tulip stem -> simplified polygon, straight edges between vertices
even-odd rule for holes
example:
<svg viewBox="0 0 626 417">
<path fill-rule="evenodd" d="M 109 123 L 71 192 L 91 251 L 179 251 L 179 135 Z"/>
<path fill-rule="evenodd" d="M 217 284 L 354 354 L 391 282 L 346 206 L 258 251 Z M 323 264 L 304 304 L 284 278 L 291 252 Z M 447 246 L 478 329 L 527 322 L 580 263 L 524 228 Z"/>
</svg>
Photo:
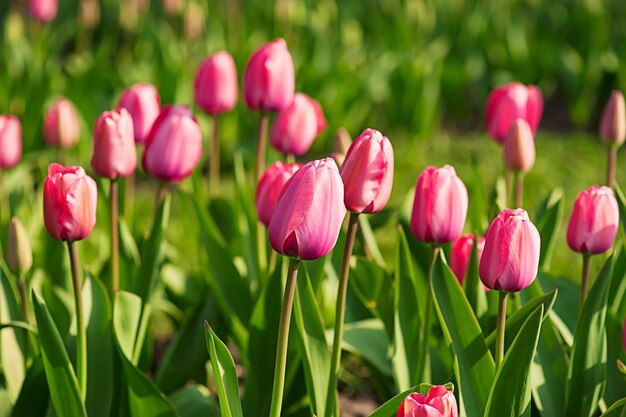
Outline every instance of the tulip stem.
<svg viewBox="0 0 626 417">
<path fill-rule="evenodd" d="M 113 178 L 110 183 L 110 217 L 111 239 L 111 283 L 112 293 L 115 294 L 119 291 L 119 238 L 118 215 L 119 206 L 118 203 L 118 182 Z"/>
<path fill-rule="evenodd" d="M 209 159 L 209 179 L 210 193 L 213 195 L 219 195 L 220 175 L 220 151 L 219 128 L 219 114 L 214 114 L 212 118 L 213 120 L 213 134 L 211 138 L 211 153 Z"/>
<path fill-rule="evenodd" d="M 505 167 L 504 171 L 505 181 L 505 202 L 504 202 L 507 207 L 510 205 L 512 182 L 512 172 L 508 169 Z"/>
<path fill-rule="evenodd" d="M 297 276 L 299 260 L 294 258 L 290 258 L 285 289 L 281 311 L 274 374 L 272 395 L 270 417 L 280 417 L 282 405 L 286 366 L 289 329 Z"/>
<path fill-rule="evenodd" d="M 612 189 L 615 181 L 615 176 L 617 157 L 617 150 L 618 150 L 617 146 L 610 146 L 608 152 L 607 175 L 607 186 Z"/>
<path fill-rule="evenodd" d="M 4 173 L 0 168 L 0 222 L 4 225 L 9 220 L 10 216 L 10 203 L 8 194 L 5 185 L 5 180 Z"/>
<path fill-rule="evenodd" d="M 582 253 L 583 260 L 582 273 L 581 285 L 580 300 L 580 309 L 581 311 L 587 296 L 588 291 L 590 263 L 591 255 L 587 253 Z"/>
<path fill-rule="evenodd" d="M 335 407 L 336 391 L 341 354 L 341 347 L 346 298 L 351 256 L 352 256 L 356 233 L 358 228 L 358 213 L 351 212 L 349 218 L 342 260 L 340 270 L 338 292 L 336 301 L 336 305 L 331 362 L 330 373 L 326 403 L 326 415 L 332 415 L 331 410 Z"/>
<path fill-rule="evenodd" d="M 76 321 L 76 374 L 82 399 L 84 400 L 86 396 L 87 368 L 86 345 L 86 333 L 84 323 L 82 300 L 82 282 L 79 269 L 77 252 L 75 244 L 71 241 L 67 241 L 67 244 L 71 267 L 73 281 Z"/>
<path fill-rule="evenodd" d="M 257 138 L 256 161 L 255 172 L 254 185 L 258 184 L 259 181 L 263 173 L 265 166 L 265 154 L 267 143 L 267 135 L 269 123 L 269 114 L 265 112 L 262 112 L 259 124 L 258 134 Z"/>
<path fill-rule="evenodd" d="M 503 359 L 504 353 L 505 331 L 506 314 L 507 306 L 507 300 L 508 292 L 504 291 L 499 291 L 498 316 L 497 315 L 496 353 L 495 364 L 496 372 L 499 367 Z"/>
<path fill-rule="evenodd" d="M 428 290 L 426 294 L 426 303 L 424 313 L 424 321 L 420 338 L 421 342 L 418 352 L 418 359 L 416 377 L 417 378 L 415 382 L 430 382 L 425 380 L 426 378 L 426 365 L 429 349 L 429 343 L 431 324 L 431 320 L 433 305 L 433 295 L 431 273 L 432 275 L 432 268 L 440 249 L 440 245 L 432 245 L 431 261 L 428 279 Z"/>
<path fill-rule="evenodd" d="M 524 174 L 522 173 L 516 173 L 515 176 L 515 207 L 517 208 L 521 208 L 523 204 L 523 196 L 524 178 Z"/>
<path fill-rule="evenodd" d="M 123 208 L 124 217 L 128 225 L 132 228 L 134 208 L 135 177 L 136 174 L 133 171 L 125 180 L 124 195 L 124 202 L 122 206 Z"/>
</svg>

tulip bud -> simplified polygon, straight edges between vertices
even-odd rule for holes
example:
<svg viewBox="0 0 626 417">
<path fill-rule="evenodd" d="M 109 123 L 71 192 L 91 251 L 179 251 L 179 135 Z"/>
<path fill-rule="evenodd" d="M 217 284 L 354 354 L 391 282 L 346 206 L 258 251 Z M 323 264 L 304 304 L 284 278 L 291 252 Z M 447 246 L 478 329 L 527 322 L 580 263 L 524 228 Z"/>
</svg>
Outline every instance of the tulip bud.
<svg viewBox="0 0 626 417">
<path fill-rule="evenodd" d="M 467 234 L 462 236 L 453 242 L 452 243 L 450 249 L 450 267 L 461 285 L 463 284 L 467 271 L 474 243 L 474 234 Z M 485 238 L 481 236 L 478 236 L 477 241 L 478 260 L 480 261 L 485 245 Z"/>
<path fill-rule="evenodd" d="M 541 92 L 535 85 L 525 86 L 519 82 L 514 82 L 495 88 L 489 95 L 486 112 L 486 125 L 488 133 L 499 143 L 503 143 L 510 128 L 518 118 L 527 121 L 534 137 L 542 115 L 543 107 L 543 101 Z"/>
<path fill-rule="evenodd" d="M 529 220 L 527 212 L 522 209 L 505 209 L 498 214 L 491 224 L 486 234 L 484 250 L 479 265 L 479 274 L 482 282 L 487 288 L 510 292 L 517 292 L 529 286 L 534 280 L 537 274 L 541 242 L 539 232 L 533 223 Z"/>
<path fill-rule="evenodd" d="M 575 202 L 567 231 L 567 241 L 569 246 L 573 251 L 581 253 L 596 254 L 605 252 L 611 248 L 614 242 L 617 232 L 619 221 L 619 213 L 618 204 L 610 187 L 593 185 L 586 190 L 580 192 Z"/>
<path fill-rule="evenodd" d="M 143 143 L 148 135 L 153 124 L 160 112 L 160 100 L 157 89 L 151 84 L 146 83 L 144 84 L 135 84 L 125 90 L 120 97 L 118 107 L 125 108 L 130 114 L 133 120 L 135 143 Z"/>
<path fill-rule="evenodd" d="M 252 110 L 271 111 L 278 111 L 291 103 L 294 97 L 295 77 L 292 59 L 284 39 L 280 38 L 263 45 L 253 53 L 245 69 L 243 81 L 244 98 L 247 106 Z"/>
<path fill-rule="evenodd" d="M 196 40 L 200 38 L 203 34 L 205 29 L 205 23 L 204 12 L 199 4 L 195 2 L 189 2 L 185 10 L 184 15 L 184 30 L 186 38 L 190 40 Z"/>
<path fill-rule="evenodd" d="M 17 217 L 13 217 L 9 225 L 9 230 L 7 248 L 7 263 L 12 272 L 22 276 L 32 267 L 32 250 L 28 236 L 21 222 Z"/>
<path fill-rule="evenodd" d="M 195 102 L 201 109 L 210 114 L 217 114 L 230 111 L 236 106 L 238 95 L 238 83 L 236 66 L 232 57 L 227 51 L 220 51 L 215 54 L 210 56 L 203 61 L 197 70 L 194 82 L 194 98 Z"/>
<path fill-rule="evenodd" d="M 417 392 L 409 394 L 402 402 L 396 414 L 396 417 L 458 417 L 458 408 L 456 400 L 452 392 L 447 390 L 444 386 L 434 386 L 429 389 L 427 396 Z"/>
<path fill-rule="evenodd" d="M 420 174 L 417 182 L 411 220 L 411 228 L 417 240 L 429 243 L 445 243 L 450 242 L 458 238 L 464 226 L 468 205 L 468 194 L 465 186 L 452 166 L 446 165 L 442 168 L 428 167 Z"/>
<path fill-rule="evenodd" d="M 280 110 L 271 128 L 271 145 L 277 150 L 286 155 L 290 154 L 298 156 L 305 154 L 310 148 L 314 140 L 317 136 L 326 126 L 326 121 L 321 107 L 317 101 L 302 93 L 295 94 L 293 102 L 286 107 Z"/>
<path fill-rule="evenodd" d="M 350 211 L 358 213 L 376 213 L 383 209 L 389 198 L 393 183 L 394 157 L 393 149 L 388 138 L 382 135 L 378 130 L 366 129 L 350 146 L 341 169 L 341 173 L 344 186 L 346 208 Z"/>
<path fill-rule="evenodd" d="M 191 110 L 186 105 L 169 105 L 164 107 L 154 123 L 145 143 L 145 148 L 142 158 L 142 165 L 146 173 L 162 181 L 173 182 L 181 181 L 190 175 L 199 161 L 202 153 L 202 141 L 200 129 Z"/>
<path fill-rule="evenodd" d="M 291 178 L 294 173 L 300 169 L 302 165 L 298 163 L 288 164 L 278 161 L 268 167 L 259 182 L 255 197 L 255 205 L 259 221 L 267 227 L 269 224 L 276 207 L 280 194 L 286 182 Z"/>
<path fill-rule="evenodd" d="M 133 122 L 129 113 L 124 107 L 116 110 L 104 112 L 98 119 L 94 127 L 93 146 L 93 153 L 91 163 L 92 167 L 97 176 L 112 179 L 116 179 L 119 177 L 126 177 L 130 175 L 135 171 L 137 160 L 134 138 Z"/>
<path fill-rule="evenodd" d="M 77 241 L 86 238 L 92 230 L 96 222 L 97 186 L 94 180 L 86 174 L 80 166 L 65 167 L 56 163 L 51 163 L 48 168 L 48 175 L 44 182 L 43 201 L 44 223 L 47 231 L 53 239 L 67 241 Z"/>
<path fill-rule="evenodd" d="M 163 10 L 164 8 L 165 13 L 172 16 L 181 13 L 184 7 L 184 0 L 162 0 Z"/>
<path fill-rule="evenodd" d="M 603 111 L 599 129 L 599 134 L 602 142 L 608 145 L 614 145 L 621 146 L 626 138 L 626 109 L 624 97 L 620 91 L 613 91 L 610 98 Z"/>
<path fill-rule="evenodd" d="M 49 108 L 44 117 L 43 131 L 43 135 L 47 145 L 52 147 L 63 148 L 69 148 L 73 146 L 78 142 L 80 135 L 80 123 L 75 108 L 69 100 L 62 98 L 57 98 Z"/>
<path fill-rule="evenodd" d="M 333 144 L 333 151 L 331 156 L 336 162 L 340 168 L 343 163 L 347 152 L 352 143 L 352 139 L 349 133 L 345 128 L 342 127 L 337 130 Z"/>
<path fill-rule="evenodd" d="M 81 0 L 80 3 L 79 10 L 80 22 L 83 27 L 90 29 L 95 27 L 100 21 L 100 5 L 98 0 Z"/>
<path fill-rule="evenodd" d="M 17 164 L 20 160 L 22 152 L 21 123 L 17 117 L 8 115 L 0 115 L 0 169 L 7 169 Z"/>
<path fill-rule="evenodd" d="M 35 19 L 43 23 L 48 22 L 54 19 L 57 14 L 58 8 L 58 0 L 28 0 L 28 9 L 31 16 Z"/>
<path fill-rule="evenodd" d="M 336 163 L 330 158 L 325 158 L 307 163 L 290 178 L 283 188 L 269 226 L 269 237 L 270 243 L 274 250 L 286 256 L 307 260 L 317 259 L 327 254 L 335 246 L 346 210 L 343 200 L 343 184 Z"/>
</svg>

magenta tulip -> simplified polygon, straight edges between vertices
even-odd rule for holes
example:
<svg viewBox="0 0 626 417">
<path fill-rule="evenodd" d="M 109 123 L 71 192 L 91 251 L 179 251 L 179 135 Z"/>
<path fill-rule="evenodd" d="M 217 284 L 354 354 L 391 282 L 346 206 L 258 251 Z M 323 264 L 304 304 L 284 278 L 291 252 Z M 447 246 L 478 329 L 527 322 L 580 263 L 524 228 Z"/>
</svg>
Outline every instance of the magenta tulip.
<svg viewBox="0 0 626 417">
<path fill-rule="evenodd" d="M 429 243 L 448 243 L 458 238 L 464 226 L 468 205 L 468 194 L 465 186 L 452 166 L 446 165 L 442 168 L 428 167 L 420 174 L 417 182 L 411 220 L 411 228 L 417 240 Z"/>
<path fill-rule="evenodd" d="M 28 0 L 28 9 L 31 16 L 35 19 L 41 22 L 48 22 L 54 19 L 57 14 L 58 8 L 58 0 Z"/>
<path fill-rule="evenodd" d="M 173 182 L 181 181 L 190 175 L 199 161 L 202 153 L 202 141 L 200 129 L 190 109 L 184 105 L 164 106 L 154 123 L 145 143 L 145 148 L 142 158 L 142 166 L 148 174 L 162 181 Z"/>
<path fill-rule="evenodd" d="M 313 142 L 318 135 L 326 126 L 326 121 L 321 106 L 317 101 L 302 93 L 295 94 L 293 102 L 279 112 L 272 126 L 270 136 L 270 143 L 277 150 L 286 155 L 294 155 L 299 156 L 305 154 L 310 148 Z"/>
<path fill-rule="evenodd" d="M 147 83 L 142 84 L 135 84 L 125 90 L 121 95 L 119 100 L 118 107 L 126 109 L 130 114 L 133 120 L 135 143 L 144 143 L 151 129 L 153 124 L 160 112 L 160 100 L 158 92 L 154 85 Z"/>
<path fill-rule="evenodd" d="M 613 91 L 613 92 L 603 111 L 599 128 L 599 135 L 603 142 L 608 145 L 619 145 L 623 144 L 626 137 L 626 107 L 623 94 L 619 91 Z"/>
<path fill-rule="evenodd" d="M 94 127 L 93 144 L 93 152 L 91 165 L 94 171 L 98 176 L 111 179 L 116 179 L 119 177 L 126 177 L 130 175 L 135 171 L 137 160 L 134 138 L 133 122 L 130 114 L 126 109 L 122 108 L 116 110 L 104 112 L 98 119 Z"/>
<path fill-rule="evenodd" d="M 491 224 L 486 234 L 484 248 L 479 266 L 479 274 L 482 282 L 487 288 L 509 292 L 517 292 L 529 286 L 534 280 L 537 274 L 541 242 L 538 230 L 530 220 L 526 211 L 522 209 L 505 209 L 498 214 Z"/>
<path fill-rule="evenodd" d="M 225 51 L 222 51 L 210 56 L 203 61 L 196 72 L 194 83 L 194 99 L 196 104 L 203 110 L 208 113 L 213 115 L 230 111 L 234 108 L 237 102 L 238 94 L 238 83 L 236 67 L 233 59 L 229 53 Z"/>
<path fill-rule="evenodd" d="M 534 85 L 526 86 L 518 82 L 514 82 L 495 88 L 489 95 L 486 112 L 486 125 L 488 133 L 499 143 L 503 143 L 510 127 L 514 124 L 517 119 L 522 119 L 527 122 L 534 136 L 542 116 L 543 106 L 543 101 L 541 91 Z"/>
<path fill-rule="evenodd" d="M 259 220 L 267 227 L 269 224 L 276 207 L 279 197 L 283 187 L 296 171 L 297 171 L 303 166 L 298 163 L 288 164 L 278 161 L 271 165 L 267 168 L 258 185 L 255 197 L 255 206 Z"/>
<path fill-rule="evenodd" d="M 278 111 L 292 103 L 294 97 L 295 79 L 293 62 L 284 39 L 280 38 L 263 45 L 253 53 L 246 67 L 243 80 L 243 86 L 245 102 L 250 109 L 264 111 Z"/>
<path fill-rule="evenodd" d="M 570 248 L 575 252 L 591 254 L 604 253 L 612 247 L 617 233 L 619 222 L 619 211 L 617 202 L 611 189 L 605 186 L 598 186 L 594 185 L 579 193 L 574 205 L 567 232 L 567 241 Z"/>
<path fill-rule="evenodd" d="M 450 267 L 461 285 L 463 284 L 467 271 L 474 243 L 474 234 L 467 234 L 460 237 L 451 244 L 450 251 Z M 479 235 L 477 241 L 478 260 L 480 261 L 485 245 L 485 238 Z"/>
<path fill-rule="evenodd" d="M 344 193 L 341 178 L 336 163 L 330 158 L 309 162 L 294 174 L 284 186 L 269 225 L 269 240 L 274 250 L 286 256 L 307 260 L 316 259 L 325 255 L 333 248 L 336 243 L 346 210 L 343 200 Z"/>
<path fill-rule="evenodd" d="M 504 160 L 505 166 L 513 172 L 522 173 L 528 172 L 533 167 L 535 160 L 535 147 L 533 134 L 527 122 L 522 119 L 518 119 L 510 128 L 504 142 Z"/>
<path fill-rule="evenodd" d="M 48 146 L 60 148 L 69 148 L 73 146 L 78 142 L 80 135 L 80 122 L 76 111 L 73 105 L 69 100 L 62 98 L 57 98 L 49 108 L 44 117 L 43 130 L 43 134 L 45 141 Z"/>
<path fill-rule="evenodd" d="M 96 183 L 91 177 L 87 176 L 84 170 L 80 166 L 65 167 L 56 163 L 51 163 L 48 168 L 48 175 L 44 183 L 43 207 L 45 228 L 53 239 L 73 242 L 86 238 L 92 230 L 96 221 L 97 189 Z"/>
<path fill-rule="evenodd" d="M 0 115 L 0 169 L 6 169 L 12 167 L 17 164 L 20 160 L 22 152 L 22 146 L 21 123 L 17 117 L 9 115 Z"/>
<path fill-rule="evenodd" d="M 346 208 L 350 211 L 358 213 L 376 213 L 383 209 L 387 203 L 392 189 L 394 168 L 394 155 L 393 148 L 388 138 L 382 135 L 379 131 L 372 129 L 367 129 L 351 144 L 341 167 L 341 173 L 344 184 L 345 200 Z"/>
<path fill-rule="evenodd" d="M 458 417 L 458 408 L 456 400 L 452 392 L 448 391 L 444 386 L 432 386 L 425 397 L 422 393 L 411 393 L 402 402 L 396 414 L 396 417 Z"/>
</svg>

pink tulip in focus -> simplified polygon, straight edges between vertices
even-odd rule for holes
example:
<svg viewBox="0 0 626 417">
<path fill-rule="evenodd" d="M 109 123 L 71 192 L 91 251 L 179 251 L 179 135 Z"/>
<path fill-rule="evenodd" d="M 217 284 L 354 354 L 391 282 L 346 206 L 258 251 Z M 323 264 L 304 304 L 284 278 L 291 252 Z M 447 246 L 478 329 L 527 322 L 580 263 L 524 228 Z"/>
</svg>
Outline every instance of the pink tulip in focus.
<svg viewBox="0 0 626 417">
<path fill-rule="evenodd" d="M 92 167 L 97 176 L 111 179 L 115 179 L 119 177 L 126 177 L 132 174 L 136 170 L 137 159 L 134 138 L 133 122 L 130 114 L 124 107 L 116 110 L 104 112 L 98 119 L 94 127 L 93 144 L 93 153 L 91 163 Z"/>
<path fill-rule="evenodd" d="M 142 166 L 148 174 L 162 181 L 175 182 L 181 181 L 190 175 L 199 161 L 202 153 L 202 141 L 200 129 L 191 110 L 186 105 L 169 105 L 164 107 L 154 123 L 145 143 L 145 148 L 142 158 Z"/>
<path fill-rule="evenodd" d="M 541 92 L 538 87 L 533 85 L 527 86 L 517 82 L 513 82 L 496 88 L 490 93 L 487 104 L 486 115 L 486 125 L 488 133 L 499 143 L 503 143 L 510 127 L 514 124 L 517 119 L 522 119 L 527 122 L 534 136 L 542 116 L 543 106 L 543 101 Z"/>
<path fill-rule="evenodd" d="M 343 200 L 344 196 L 343 184 L 335 161 L 329 158 L 309 162 L 294 174 L 284 186 L 269 225 L 269 241 L 274 250 L 286 256 L 307 260 L 316 259 L 325 255 L 335 246 L 346 211 Z"/>
<path fill-rule="evenodd" d="M 510 128 L 504 142 L 504 162 L 506 167 L 513 172 L 522 173 L 528 172 L 533 167 L 535 160 L 535 149 L 534 138 L 528 123 L 522 119 L 518 119 Z"/>
<path fill-rule="evenodd" d="M 321 106 L 317 101 L 302 93 L 297 93 L 294 97 L 293 102 L 279 112 L 272 126 L 270 135 L 271 145 L 277 150 L 286 155 L 290 154 L 298 156 L 305 154 L 310 148 L 314 140 L 318 135 L 326 126 L 326 121 Z"/>
<path fill-rule="evenodd" d="M 0 115 L 0 169 L 7 169 L 17 164 L 20 160 L 22 151 L 21 123 L 17 117 L 9 115 Z"/>
<path fill-rule="evenodd" d="M 288 164 L 278 161 L 268 167 L 259 182 L 255 197 L 255 205 L 259 221 L 267 227 L 269 224 L 276 207 L 280 194 L 286 182 L 291 178 L 294 173 L 300 169 L 302 165 L 298 163 Z"/>
<path fill-rule="evenodd" d="M 452 243 L 450 249 L 450 267 L 461 285 L 463 284 L 467 271 L 474 243 L 474 234 L 467 234 L 462 236 L 453 242 Z M 478 260 L 480 261 L 485 245 L 485 238 L 479 235 L 477 241 Z"/>
<path fill-rule="evenodd" d="M 581 253 L 596 254 L 605 252 L 611 248 L 614 242 L 617 232 L 619 221 L 619 213 L 618 204 L 610 187 L 594 185 L 579 193 L 574 205 L 567 231 L 567 241 L 569 246 L 573 251 Z"/>
<path fill-rule="evenodd" d="M 135 84 L 125 90 L 120 97 L 118 107 L 125 108 L 130 114 L 133 120 L 135 143 L 144 143 L 154 122 L 160 113 L 160 100 L 158 92 L 154 85 L 146 83 L 144 84 Z"/>
<path fill-rule="evenodd" d="M 53 239 L 67 241 L 77 241 L 86 238 L 92 230 L 96 221 L 97 189 L 96 183 L 91 177 L 87 176 L 84 170 L 80 166 L 65 167 L 56 163 L 51 163 L 48 168 L 48 175 L 44 183 L 43 207 L 45 228 Z"/>
<path fill-rule="evenodd" d="M 538 230 L 530 220 L 526 211 L 522 209 L 505 209 L 493 220 L 486 234 L 485 244 L 479 266 L 479 274 L 482 282 L 486 288 L 511 292 L 517 292 L 529 286 L 534 280 L 537 274 L 541 242 Z"/>
<path fill-rule="evenodd" d="M 238 81 L 236 67 L 233 59 L 229 53 L 225 51 L 222 51 L 210 56 L 203 61 L 196 72 L 194 83 L 194 99 L 196 104 L 203 110 L 208 113 L 213 115 L 230 111 L 234 108 L 237 102 L 238 94 Z"/>
<path fill-rule="evenodd" d="M 417 182 L 411 220 L 411 228 L 415 237 L 420 241 L 430 243 L 445 243 L 450 242 L 458 238 L 464 226 L 468 205 L 468 194 L 465 186 L 452 166 L 446 165 L 442 168 L 428 167 L 420 174 Z"/>
<path fill-rule="evenodd" d="M 295 78 L 292 59 L 284 39 L 280 38 L 263 45 L 255 51 L 248 62 L 244 73 L 243 84 L 244 97 L 246 104 L 250 109 L 262 111 L 278 111 L 290 104 L 294 98 Z"/>
<path fill-rule="evenodd" d="M 347 210 L 358 213 L 376 213 L 383 209 L 389 198 L 393 184 L 394 162 L 394 154 L 392 146 L 388 138 L 382 135 L 378 130 L 366 129 L 350 146 L 341 168 L 342 179 L 344 183 L 345 202 Z"/>
<path fill-rule="evenodd" d="M 448 391 L 444 386 L 434 386 L 429 389 L 427 397 L 420 393 L 411 393 L 404 399 L 397 412 L 396 417 L 458 417 L 458 408 L 456 400 L 452 392 Z"/>
<path fill-rule="evenodd" d="M 626 138 L 626 107 L 624 97 L 620 91 L 613 91 L 610 98 L 603 111 L 601 121 L 600 120 L 599 132 L 602 142 L 608 145 L 614 145 L 621 146 Z"/>
<path fill-rule="evenodd" d="M 58 0 L 28 0 L 28 9 L 31 16 L 35 19 L 41 22 L 48 22 L 54 19 L 57 14 L 58 8 Z"/>
<path fill-rule="evenodd" d="M 48 146 L 60 148 L 69 148 L 73 146 L 78 142 L 80 135 L 80 124 L 78 116 L 73 105 L 69 100 L 62 98 L 57 98 L 54 102 L 48 109 L 44 117 L 43 130 L 43 134 L 45 141 Z"/>
</svg>

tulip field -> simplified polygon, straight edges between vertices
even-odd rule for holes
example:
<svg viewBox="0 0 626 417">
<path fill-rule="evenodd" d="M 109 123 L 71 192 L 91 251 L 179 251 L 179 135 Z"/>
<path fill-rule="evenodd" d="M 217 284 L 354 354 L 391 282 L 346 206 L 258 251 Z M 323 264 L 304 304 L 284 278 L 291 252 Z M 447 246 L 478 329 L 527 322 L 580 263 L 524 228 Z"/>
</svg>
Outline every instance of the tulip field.
<svg viewBox="0 0 626 417">
<path fill-rule="evenodd" d="M 0 2 L 0 388 L 0 416 L 41 417 L 341 417 L 626 417 L 626 188 L 625 157 L 626 119 L 624 56 L 626 8 L 610 1 L 546 2 L 397 1 L 265 0 L 206 2 L 198 0 L 13 0 Z"/>
</svg>

